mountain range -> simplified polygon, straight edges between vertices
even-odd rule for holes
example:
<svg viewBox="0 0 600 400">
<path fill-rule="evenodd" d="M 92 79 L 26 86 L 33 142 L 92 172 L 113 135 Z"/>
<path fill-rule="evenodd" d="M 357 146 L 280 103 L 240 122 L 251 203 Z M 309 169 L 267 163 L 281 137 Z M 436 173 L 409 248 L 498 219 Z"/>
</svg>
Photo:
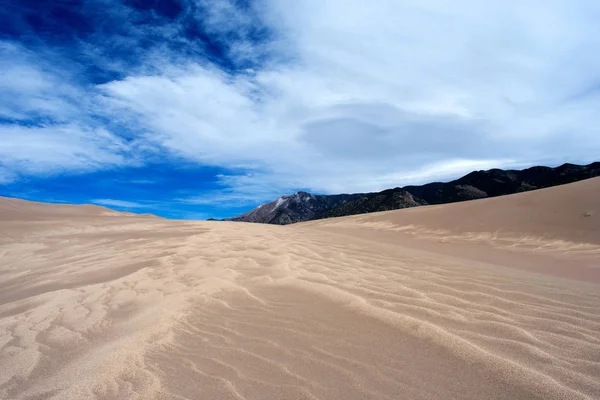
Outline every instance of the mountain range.
<svg viewBox="0 0 600 400">
<path fill-rule="evenodd" d="M 272 202 L 261 205 L 241 215 L 225 220 L 236 221 L 285 225 L 310 220 L 392 210 L 418 206 L 450 203 L 504 195 L 554 186 L 600 176 L 600 161 L 587 165 L 564 164 L 556 168 L 537 166 L 521 170 L 509 170 L 495 169 L 475 171 L 455 180 L 446 183 L 436 182 L 418 186 L 408 186 L 370 193 L 327 195 L 316 195 L 301 191 L 288 196 L 283 196 Z"/>
</svg>

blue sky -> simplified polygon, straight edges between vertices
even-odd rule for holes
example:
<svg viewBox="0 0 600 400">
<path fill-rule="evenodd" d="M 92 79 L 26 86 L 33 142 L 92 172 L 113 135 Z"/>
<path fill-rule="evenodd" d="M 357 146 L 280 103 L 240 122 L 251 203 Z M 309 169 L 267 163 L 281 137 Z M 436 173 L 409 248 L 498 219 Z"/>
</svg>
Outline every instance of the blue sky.
<svg viewBox="0 0 600 400">
<path fill-rule="evenodd" d="M 600 38 L 600 4 L 594 0 L 529 0 L 520 2 L 461 0 L 307 0 L 296 2 L 284 0 L 151 0 L 83 0 L 39 1 L 5 0 L 0 12 L 0 195 L 44 201 L 100 204 L 122 210 L 153 213 L 174 218 L 219 218 L 234 215 L 284 194 L 304 190 L 321 193 L 360 192 L 457 177 L 474 169 L 595 161 L 600 153 Z"/>
</svg>

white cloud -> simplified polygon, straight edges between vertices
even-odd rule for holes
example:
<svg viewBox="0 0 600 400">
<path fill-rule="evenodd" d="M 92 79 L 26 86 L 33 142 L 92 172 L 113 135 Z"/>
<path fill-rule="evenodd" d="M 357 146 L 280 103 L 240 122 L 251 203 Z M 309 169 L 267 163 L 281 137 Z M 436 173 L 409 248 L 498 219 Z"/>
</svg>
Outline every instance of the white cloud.
<svg viewBox="0 0 600 400">
<path fill-rule="evenodd" d="M 68 72 L 45 60 L 44 55 L 35 54 L 22 47 L 12 43 L 0 41 L 0 93 L 0 118 L 6 118 L 16 120 L 30 120 L 38 118 L 50 118 L 56 121 L 65 122 L 69 120 L 87 118 L 86 106 L 87 98 L 77 86 L 69 82 Z"/>
<path fill-rule="evenodd" d="M 112 82 L 100 87 L 106 97 L 107 104 L 117 113 L 129 113 L 131 122 L 138 127 L 144 127 L 147 133 L 146 140 L 157 143 L 168 150 L 191 159 L 208 164 L 220 164 L 239 161 L 244 159 L 239 155 L 244 152 L 251 153 L 254 146 L 276 139 L 268 136 L 273 132 L 260 130 L 263 116 L 254 109 L 255 105 L 250 95 L 255 86 L 246 79 L 235 79 L 220 71 L 193 65 L 184 69 L 166 69 L 163 76 L 134 76 L 121 81 Z"/>
<path fill-rule="evenodd" d="M 354 1 L 342 0 L 310 0 L 299 2 L 268 0 L 260 1 L 261 23 L 268 26 L 277 40 L 266 43 L 252 43 L 249 37 L 253 22 L 233 8 L 228 0 L 203 2 L 213 6 L 209 23 L 212 30 L 223 32 L 239 29 L 244 39 L 230 50 L 236 60 L 268 55 L 272 58 L 243 74 L 233 75 L 194 59 L 175 65 L 169 54 L 154 54 L 152 74 L 138 72 L 96 88 L 91 104 L 103 106 L 97 112 L 139 136 L 135 147 L 97 128 L 46 128 L 43 137 L 37 128 L 18 128 L 43 143 L 56 142 L 57 150 L 51 160 L 38 143 L 18 148 L 14 131 L 0 141 L 9 162 L 65 166 L 122 164 L 130 153 L 138 160 L 141 147 L 155 148 L 203 164 L 251 170 L 251 174 L 222 177 L 223 191 L 215 195 L 192 196 L 184 201 L 199 204 L 243 201 L 248 198 L 259 201 L 300 188 L 329 193 L 364 191 L 449 178 L 480 168 L 525 166 L 533 163 L 590 162 L 600 154 L 600 128 L 596 122 L 600 101 L 600 24 L 600 3 L 590 0 L 533 0 L 517 4 L 503 1 L 397 0 Z M 36 110 L 48 110 L 47 81 L 56 77 L 43 71 L 26 75 L 27 98 L 42 99 Z M 61 88 L 68 111 L 79 94 Z M 19 113 L 20 108 L 9 103 L 8 112 Z"/>
<path fill-rule="evenodd" d="M 12 170 L 21 173 L 45 175 L 67 171 L 76 172 L 87 172 L 104 168 L 132 164 L 133 160 L 127 158 L 124 154 L 128 152 L 129 147 L 119 138 L 101 128 L 93 129 L 76 125 L 56 125 L 37 127 L 31 127 L 16 125 L 0 125 L 0 160 Z"/>
</svg>

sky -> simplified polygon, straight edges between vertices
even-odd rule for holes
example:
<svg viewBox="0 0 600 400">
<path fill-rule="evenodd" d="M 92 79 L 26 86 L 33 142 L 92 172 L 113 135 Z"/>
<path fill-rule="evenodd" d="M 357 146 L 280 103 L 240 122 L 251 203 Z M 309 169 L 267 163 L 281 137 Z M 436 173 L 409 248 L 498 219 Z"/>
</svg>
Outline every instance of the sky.
<svg viewBox="0 0 600 400">
<path fill-rule="evenodd" d="M 237 215 L 257 205 L 299 190 L 328 194 L 362 192 L 456 178 L 473 170 L 591 162 L 600 159 L 600 3 L 596 0 L 297 0 L 124 0 L 3 0 L 0 9 L 0 195 L 40 201 L 98 204 L 116 209 L 183 219 L 221 218 Z"/>
</svg>

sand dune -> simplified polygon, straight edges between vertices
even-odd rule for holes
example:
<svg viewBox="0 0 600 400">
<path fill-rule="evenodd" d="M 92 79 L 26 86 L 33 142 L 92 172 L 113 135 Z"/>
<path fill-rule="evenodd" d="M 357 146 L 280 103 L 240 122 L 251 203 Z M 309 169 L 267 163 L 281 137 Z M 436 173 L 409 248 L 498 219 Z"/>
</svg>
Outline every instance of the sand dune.
<svg viewBox="0 0 600 400">
<path fill-rule="evenodd" d="M 377 223 L 388 223 L 397 226 L 417 226 L 431 230 L 462 234 L 469 232 L 506 234 L 510 236 L 515 234 L 586 243 L 600 244 L 600 218 L 597 214 L 599 211 L 600 178 L 591 179 L 547 189 L 538 190 L 512 195 L 451 204 L 413 208 L 389 212 L 372 213 L 359 216 L 344 217 L 336 219 L 336 223 L 347 221 Z M 327 219 L 307 224 L 331 224 Z"/>
<path fill-rule="evenodd" d="M 95 206 L 48 205 L 0 198 L 0 399 L 441 399 L 600 399 L 600 212 L 600 178 L 564 186 L 488 200 L 349 217 L 285 226 L 216 222 L 169 221 L 154 217 L 123 215 Z"/>
<path fill-rule="evenodd" d="M 600 177 L 563 186 L 501 197 L 451 204 L 432 206 L 310 222 L 304 225 L 318 229 L 368 239 L 375 235 L 376 239 L 446 255 L 494 263 L 587 281 L 600 282 L 599 264 L 600 250 L 600 203 Z M 518 259 L 514 258 L 514 253 L 521 253 Z"/>
</svg>

